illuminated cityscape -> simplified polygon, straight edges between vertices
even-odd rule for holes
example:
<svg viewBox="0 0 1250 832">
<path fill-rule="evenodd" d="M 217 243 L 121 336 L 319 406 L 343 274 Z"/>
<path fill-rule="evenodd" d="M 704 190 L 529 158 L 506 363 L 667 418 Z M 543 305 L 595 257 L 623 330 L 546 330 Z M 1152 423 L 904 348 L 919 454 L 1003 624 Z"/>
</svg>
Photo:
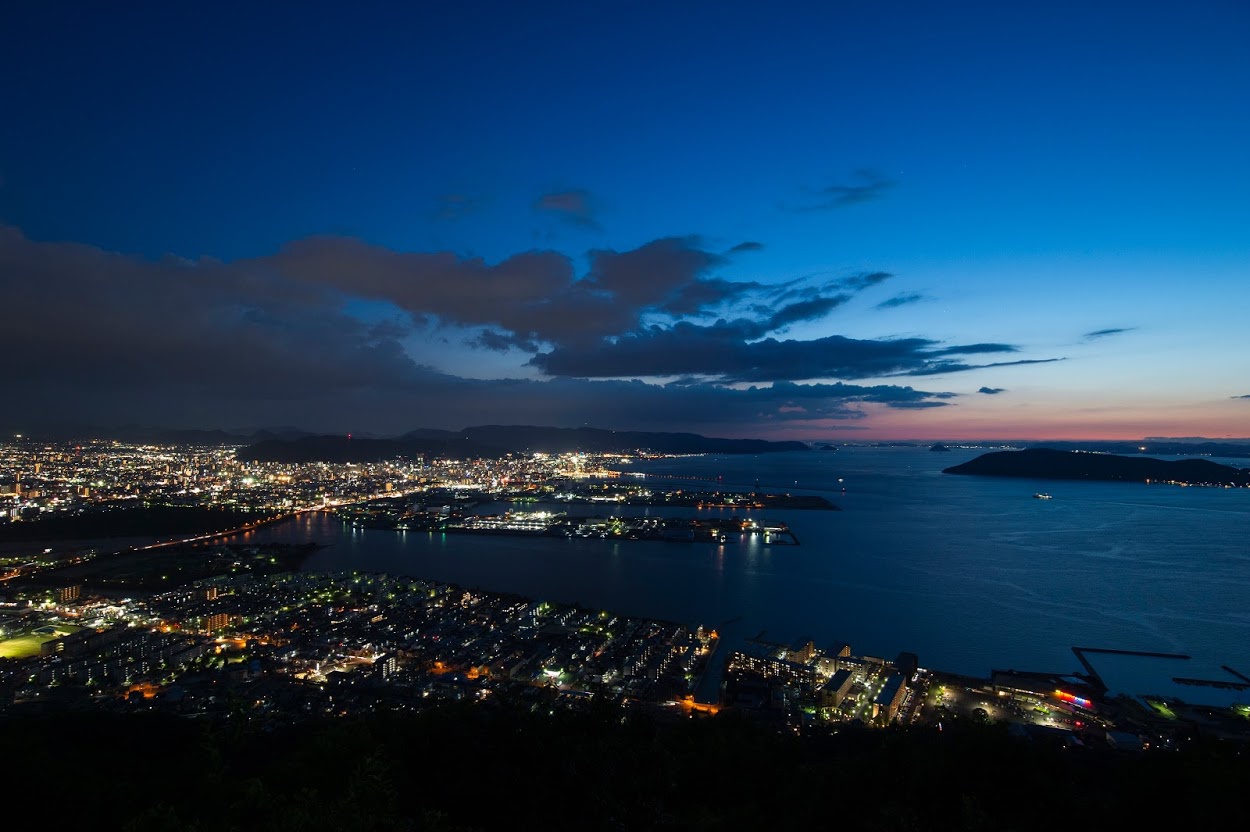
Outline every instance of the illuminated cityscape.
<svg viewBox="0 0 1250 832">
<path fill-rule="evenodd" d="M 0 769 L 9 824 L 165 832 L 459 832 L 567 828 L 614 832 L 854 828 L 887 832 L 1242 827 L 1250 757 L 1250 351 L 1243 349 L 1250 295 L 1250 2 L 758 2 L 145 3 L 0 3 L 0 356 Z"/>
<path fill-rule="evenodd" d="M 314 546 L 250 542 L 233 534 L 303 512 L 328 512 L 350 527 L 492 534 L 582 536 L 667 541 L 756 533 L 774 545 L 798 544 L 786 525 L 751 519 L 737 521 L 608 516 L 575 517 L 526 505 L 630 506 L 751 511 L 771 502 L 803 508 L 836 508 L 789 495 L 727 490 L 701 483 L 680 487 L 629 470 L 632 462 L 655 454 L 533 454 L 469 460 L 394 460 L 358 464 L 241 462 L 239 447 L 136 445 L 113 441 L 52 444 L 18 438 L 0 445 L 5 530 L 34 530 L 60 518 L 101 521 L 140 509 L 207 510 L 210 526 L 222 511 L 226 528 L 196 528 L 165 540 L 137 539 L 119 555 L 104 526 L 100 539 L 4 543 L 0 640 L 0 708 L 22 711 L 51 707 L 209 714 L 244 704 L 253 718 L 287 723 L 314 716 L 368 713 L 380 708 L 419 711 L 447 701 L 509 700 L 552 709 L 584 709 L 593 698 L 661 716 L 710 715 L 727 708 L 785 731 L 831 730 L 844 723 L 936 725 L 959 714 L 1085 745 L 1096 727 L 1101 742 L 1169 747 L 1177 740 L 1177 710 L 1218 733 L 1245 734 L 1238 715 L 1159 701 L 1155 712 L 1106 698 L 1097 673 L 1065 676 L 998 671 L 980 680 L 924 668 L 906 651 L 893 660 L 853 654 L 850 645 L 776 644 L 759 637 L 723 649 L 717 634 L 698 622 L 672 623 L 456 587 L 415 577 L 298 571 Z M 501 503 L 517 507 L 506 514 L 475 514 L 472 507 Z"/>
</svg>

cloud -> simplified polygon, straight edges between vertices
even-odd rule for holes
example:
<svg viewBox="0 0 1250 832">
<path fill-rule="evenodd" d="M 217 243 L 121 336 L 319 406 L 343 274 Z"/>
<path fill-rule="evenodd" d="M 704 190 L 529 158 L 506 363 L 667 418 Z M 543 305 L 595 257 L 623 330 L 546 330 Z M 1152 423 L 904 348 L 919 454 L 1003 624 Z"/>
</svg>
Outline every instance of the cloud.
<svg viewBox="0 0 1250 832">
<path fill-rule="evenodd" d="M 755 241 L 745 241 L 732 246 L 728 251 L 729 255 L 738 253 L 759 251 L 765 248 L 763 243 Z"/>
<path fill-rule="evenodd" d="M 840 285 L 851 291 L 861 291 L 876 285 L 892 277 L 892 274 L 885 272 L 878 271 L 874 272 L 862 273 L 844 278 L 839 281 Z"/>
<path fill-rule="evenodd" d="M 1137 327 L 1129 327 L 1125 328 L 1112 328 L 1102 329 L 1086 333 L 1081 337 L 1085 340 L 1089 341 L 1129 332 L 1134 331 Z"/>
<path fill-rule="evenodd" d="M 983 386 L 978 389 L 978 393 L 989 395 L 996 395 L 1007 391 L 1003 388 L 996 388 Z"/>
<path fill-rule="evenodd" d="M 825 211 L 865 203 L 879 199 L 897 183 L 869 169 L 862 168 L 855 171 L 851 182 L 834 184 L 819 189 L 811 193 L 808 201 L 792 209 L 800 212 Z"/>
<path fill-rule="evenodd" d="M 459 220 L 476 212 L 484 205 L 484 200 L 480 197 L 470 195 L 462 193 L 446 193 L 436 197 L 435 219 L 451 221 Z"/>
<path fill-rule="evenodd" d="M 772 333 L 829 315 L 854 295 L 832 282 L 813 287 L 819 292 L 776 303 L 769 285 L 720 279 L 713 272 L 724 260 L 692 237 L 663 238 L 629 250 L 598 249 L 580 275 L 568 256 L 555 252 L 524 252 L 494 263 L 445 253 L 398 252 L 348 238 L 318 237 L 295 241 L 271 256 L 233 261 L 138 258 L 73 243 L 39 243 L 0 225 L 0 273 L 8 278 L 0 314 L 0 349 L 6 361 L 6 401 L 21 403 L 8 415 L 40 422 L 157 423 L 178 426 L 297 424 L 315 430 L 404 431 L 418 426 L 453 427 L 492 421 L 712 431 L 747 436 L 770 424 L 861 420 L 875 408 L 921 409 L 949 404 L 955 394 L 894 384 L 856 384 L 855 380 L 944 368 L 969 355 L 1015 350 L 1008 344 L 945 345 L 922 338 L 869 340 L 830 336 L 809 341 L 779 339 Z M 431 365 L 466 337 L 487 351 L 525 350 L 533 356 L 528 371 L 543 370 L 548 378 L 470 379 Z M 739 309 L 707 322 L 714 309 Z"/>
<path fill-rule="evenodd" d="M 894 308 L 919 302 L 927 299 L 924 295 L 917 293 L 909 293 L 896 295 L 877 304 L 874 308 L 879 309 L 885 309 Z"/>
<path fill-rule="evenodd" d="M 937 356 L 979 354 L 1014 352 L 1018 351 L 1017 347 L 1001 343 L 978 343 L 965 345 L 941 348 L 932 351 L 930 355 Z"/>
<path fill-rule="evenodd" d="M 621 252 L 609 249 L 593 250 L 589 253 L 590 269 L 586 277 L 577 285 L 578 290 L 610 296 L 614 301 L 635 308 L 653 308 L 673 314 L 690 314 L 732 298 L 748 287 L 726 281 L 703 279 L 711 270 L 724 262 L 722 257 L 702 249 L 697 237 L 671 237 L 656 240 L 632 250 Z"/>
<path fill-rule="evenodd" d="M 1032 359 L 981 364 L 970 364 L 956 361 L 931 363 L 917 369 L 897 374 L 915 376 L 938 375 L 972 370 L 1010 366 L 1017 366 L 1052 363 L 1067 360 L 1062 358 Z"/>
<path fill-rule="evenodd" d="M 143 260 L 80 245 L 31 242 L 12 229 L 0 229 L 0 270 L 15 279 L 0 313 L 0 347 L 9 358 L 5 392 L 22 407 L 11 415 L 38 424 L 93 421 L 110 425 L 136 421 L 184 426 L 299 424 L 315 430 L 366 430 L 398 433 L 421 425 L 451 427 L 494 421 L 566 425 L 588 423 L 619 427 L 707 429 L 747 436 L 769 423 L 862 419 L 868 407 L 910 407 L 919 402 L 944 402 L 952 395 L 895 385 L 776 384 L 738 389 L 692 380 L 682 386 L 574 379 L 468 379 L 413 362 L 395 337 L 408 331 L 398 323 L 366 324 L 342 312 L 342 299 L 328 287 L 291 280 L 249 261 L 236 266 L 215 261 Z M 55 325 L 48 324 L 48 310 L 58 310 Z"/>
<path fill-rule="evenodd" d="M 824 317 L 830 312 L 850 299 L 850 295 L 842 294 L 830 297 L 815 297 L 790 304 L 778 310 L 765 321 L 757 325 L 755 335 L 750 337 L 758 337 L 768 332 L 774 331 L 795 323 L 820 319 Z"/>
<path fill-rule="evenodd" d="M 892 273 L 877 271 L 858 273 L 842 277 L 830 277 L 826 275 L 816 275 L 799 278 L 772 285 L 765 292 L 774 303 L 795 298 L 813 299 L 833 293 L 842 293 L 856 294 L 879 284 L 893 277 Z"/>
<path fill-rule="evenodd" d="M 533 209 L 536 213 L 555 217 L 571 225 L 598 231 L 603 230 L 597 218 L 597 212 L 593 197 L 590 192 L 583 189 L 571 189 L 543 194 L 533 204 Z"/>
<path fill-rule="evenodd" d="M 598 381 L 579 379 L 557 379 L 533 382 L 508 382 L 494 388 L 512 411 L 544 424 L 569 424 L 573 415 L 590 424 L 662 429 L 677 425 L 687 429 L 736 433 L 759 431 L 763 425 L 825 421 L 858 421 L 867 417 L 872 407 L 908 409 L 929 401 L 931 407 L 944 406 L 955 394 L 917 390 L 911 387 L 890 385 L 810 384 L 779 383 L 740 389 L 705 383 L 660 386 L 639 381 Z"/>
<path fill-rule="evenodd" d="M 35 243 L 11 228 L 0 228 L 0 270 L 15 283 L 0 307 L 0 351 L 18 358 L 6 373 L 6 386 L 35 398 L 56 400 L 58 391 L 89 391 L 106 396 L 134 396 L 137 403 L 145 391 L 159 391 L 162 398 L 176 398 L 188 390 L 232 401 L 247 397 L 285 398 L 305 384 L 335 393 L 403 379 L 419 369 L 397 340 L 412 327 L 402 319 L 369 324 L 343 312 L 342 299 L 318 286 L 293 284 L 269 273 L 208 260 L 141 260 L 82 245 Z"/>
<path fill-rule="evenodd" d="M 1235 395 L 1229 398 L 1236 399 L 1250 399 L 1250 393 L 1245 395 Z"/>
<path fill-rule="evenodd" d="M 912 402 L 905 402 L 897 403 L 891 406 L 898 408 L 913 409 L 922 409 L 943 406 L 949 404 L 948 402 L 938 401 L 914 401 Z"/>
<path fill-rule="evenodd" d="M 763 289 L 759 283 L 718 279 L 710 273 L 725 262 L 721 255 L 705 250 L 697 237 L 662 238 L 630 250 L 599 249 L 588 252 L 589 270 L 579 277 L 569 256 L 553 251 L 526 251 L 494 264 L 449 253 L 398 252 L 351 238 L 315 237 L 292 242 L 275 256 L 239 264 L 238 268 L 274 272 L 295 283 L 331 288 L 343 294 L 390 302 L 415 316 L 432 316 L 443 324 L 490 328 L 498 337 L 489 338 L 491 348 L 498 348 L 502 337 L 531 352 L 541 343 L 572 347 L 637 329 L 646 315 L 700 315 Z"/>
<path fill-rule="evenodd" d="M 805 301 L 780 310 L 766 322 L 720 320 L 708 326 L 682 321 L 667 327 L 655 326 L 574 350 L 561 348 L 536 355 L 530 363 L 549 375 L 594 378 L 693 376 L 725 383 L 763 382 L 772 380 L 857 379 L 899 375 L 938 374 L 1001 364 L 971 365 L 945 360 L 950 355 L 1013 351 L 1017 348 L 1003 344 L 977 344 L 942 347 L 935 341 L 919 338 L 872 340 L 853 339 L 837 335 L 805 341 L 756 338 L 801 316 Z M 811 308 L 812 315 L 824 311 L 818 306 Z"/>
</svg>

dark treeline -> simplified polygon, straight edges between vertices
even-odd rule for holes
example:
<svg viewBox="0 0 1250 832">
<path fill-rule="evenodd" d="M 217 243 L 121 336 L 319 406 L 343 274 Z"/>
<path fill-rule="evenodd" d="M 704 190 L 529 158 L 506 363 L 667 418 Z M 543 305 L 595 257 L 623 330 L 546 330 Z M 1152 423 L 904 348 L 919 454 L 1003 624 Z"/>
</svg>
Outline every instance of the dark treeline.
<svg viewBox="0 0 1250 832">
<path fill-rule="evenodd" d="M 661 724 L 611 708 L 580 714 L 454 706 L 415 716 L 379 714 L 263 731 L 240 722 L 204 722 L 157 716 L 87 715 L 28 716 L 0 722 L 0 768 L 14 789 L 1 812 L 38 806 L 64 828 L 159 830 L 337 830 L 550 828 L 715 830 L 733 828 L 757 829 L 982 830 L 1081 828 L 1207 828 L 1239 812 L 1250 759 L 1221 744 L 1135 757 L 1030 744 L 1009 736 L 1000 726 L 958 725 L 946 729 L 849 730 L 823 739 L 778 735 L 732 717 Z"/>
</svg>

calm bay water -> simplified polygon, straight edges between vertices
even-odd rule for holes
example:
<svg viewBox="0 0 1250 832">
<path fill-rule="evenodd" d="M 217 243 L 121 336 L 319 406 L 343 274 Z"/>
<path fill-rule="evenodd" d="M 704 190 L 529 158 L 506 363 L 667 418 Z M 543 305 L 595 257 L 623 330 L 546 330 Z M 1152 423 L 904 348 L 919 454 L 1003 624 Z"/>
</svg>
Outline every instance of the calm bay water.
<svg viewBox="0 0 1250 832">
<path fill-rule="evenodd" d="M 840 451 L 667 459 L 636 465 L 635 470 L 658 474 L 723 477 L 727 485 L 826 495 L 844 511 L 765 511 L 759 516 L 787 521 L 803 544 L 796 547 L 737 542 L 724 545 L 468 536 L 350 529 L 326 513 L 306 516 L 250 534 L 248 540 L 319 541 L 330 545 L 308 559 L 305 569 L 384 571 L 720 628 L 730 645 L 765 630 L 770 640 L 791 641 L 810 636 L 820 645 L 846 640 L 857 653 L 892 657 L 903 649 L 917 652 L 926 666 L 979 676 L 997 667 L 1068 672 L 1080 668 L 1069 647 L 1076 645 L 1192 654 L 1191 662 L 1094 660 L 1115 688 L 1179 695 L 1192 701 L 1228 701 L 1230 694 L 1169 684 L 1171 675 L 1232 680 L 1218 668 L 1225 663 L 1250 676 L 1250 490 L 1004 479 L 942 475 L 940 469 L 975 457 L 976 451 L 933 452 L 908 448 L 845 448 Z M 597 507 L 574 506 L 571 513 L 607 512 Z M 682 487 L 678 481 L 654 479 L 656 487 Z M 1038 490 L 1054 494 L 1052 501 L 1033 499 Z M 693 515 L 693 509 L 652 512 Z"/>
</svg>

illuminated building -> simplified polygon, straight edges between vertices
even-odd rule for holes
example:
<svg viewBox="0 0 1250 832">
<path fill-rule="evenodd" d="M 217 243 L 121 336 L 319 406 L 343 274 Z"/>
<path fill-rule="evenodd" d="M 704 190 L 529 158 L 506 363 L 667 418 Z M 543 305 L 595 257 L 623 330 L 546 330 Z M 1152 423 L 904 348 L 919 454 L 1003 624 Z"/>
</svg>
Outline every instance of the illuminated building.
<svg viewBox="0 0 1250 832">
<path fill-rule="evenodd" d="M 231 623 L 233 617 L 226 613 L 216 613 L 206 617 L 204 627 L 205 631 L 213 632 L 228 627 Z"/>
<path fill-rule="evenodd" d="M 840 706 L 854 684 L 854 678 L 850 670 L 843 669 L 836 672 L 820 690 L 820 707 L 833 708 Z"/>
<path fill-rule="evenodd" d="M 875 699 L 873 705 L 874 717 L 884 714 L 887 721 L 892 721 L 898 713 L 898 709 L 902 702 L 907 690 L 904 677 L 898 673 L 889 677 Z"/>
<path fill-rule="evenodd" d="M 815 667 L 797 663 L 778 658 L 764 649 L 753 649 L 749 647 L 743 651 L 733 651 L 728 666 L 731 671 L 747 672 L 769 679 L 775 679 L 810 690 L 815 687 Z"/>
</svg>

